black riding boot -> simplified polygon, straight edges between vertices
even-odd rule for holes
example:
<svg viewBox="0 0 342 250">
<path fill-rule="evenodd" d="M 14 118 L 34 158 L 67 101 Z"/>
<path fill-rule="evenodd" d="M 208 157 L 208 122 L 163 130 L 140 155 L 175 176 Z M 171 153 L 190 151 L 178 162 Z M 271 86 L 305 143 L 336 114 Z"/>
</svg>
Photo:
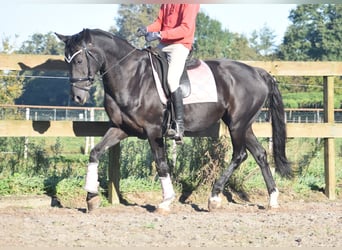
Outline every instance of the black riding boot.
<svg viewBox="0 0 342 250">
<path fill-rule="evenodd" d="M 183 100 L 182 91 L 180 87 L 177 90 L 171 93 L 171 98 L 173 105 L 175 113 L 175 128 L 176 134 L 175 132 L 174 138 L 177 144 L 181 144 L 183 143 L 184 125 L 184 120 L 183 122 L 184 111 Z"/>
</svg>

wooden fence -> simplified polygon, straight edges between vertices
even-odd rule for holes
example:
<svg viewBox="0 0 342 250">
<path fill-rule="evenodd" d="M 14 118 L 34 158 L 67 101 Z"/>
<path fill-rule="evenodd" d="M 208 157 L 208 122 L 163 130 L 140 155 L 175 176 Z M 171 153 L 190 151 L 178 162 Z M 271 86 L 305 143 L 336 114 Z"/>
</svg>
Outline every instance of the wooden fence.
<svg viewBox="0 0 342 250">
<path fill-rule="evenodd" d="M 270 62 L 258 61 L 244 61 L 250 65 L 260 67 L 265 69 L 271 74 L 277 76 L 322 76 L 324 88 L 324 123 L 311 124 L 291 123 L 287 123 L 287 136 L 293 138 L 323 138 L 325 143 L 324 150 L 325 182 L 325 193 L 329 199 L 336 199 L 335 162 L 335 138 L 342 138 L 342 124 L 334 123 L 334 77 L 338 76 L 342 76 L 342 62 L 292 62 L 274 61 Z M 64 136 L 68 137 L 81 136 L 103 136 L 108 127 L 108 122 L 66 121 L 1 120 L 0 123 L 0 136 L 4 137 L 29 136 L 44 136 L 59 137 Z M 63 60 L 63 56 L 21 55 L 0 55 L 0 70 L 12 70 L 16 71 L 29 70 L 66 70 L 66 65 Z M 110 163 L 108 167 L 109 177 L 109 201 L 112 203 L 118 203 L 120 169 L 119 164 L 120 146 L 116 145 L 109 150 L 110 159 Z M 201 136 L 214 137 L 224 135 L 229 135 L 227 128 L 218 123 L 202 132 L 193 134 L 189 133 L 186 136 Z M 257 137 L 271 137 L 271 127 L 269 123 L 256 123 L 252 126 Z"/>
</svg>

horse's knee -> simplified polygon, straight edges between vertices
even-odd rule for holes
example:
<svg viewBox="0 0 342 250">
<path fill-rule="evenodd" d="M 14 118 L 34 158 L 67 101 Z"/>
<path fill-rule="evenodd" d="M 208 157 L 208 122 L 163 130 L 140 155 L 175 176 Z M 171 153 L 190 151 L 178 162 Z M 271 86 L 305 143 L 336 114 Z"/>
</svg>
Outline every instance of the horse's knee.
<svg viewBox="0 0 342 250">
<path fill-rule="evenodd" d="M 224 187 L 228 180 L 235 170 L 239 167 L 242 162 L 246 160 L 248 156 L 246 151 L 245 150 L 238 153 L 234 153 L 232 158 L 231 162 L 226 170 L 223 174 L 215 183 L 212 190 L 212 197 L 216 196 L 223 191 Z"/>
<path fill-rule="evenodd" d="M 95 163 L 99 162 L 99 151 L 96 147 L 96 145 L 90 152 L 89 158 L 89 162 L 93 162 Z"/>
<path fill-rule="evenodd" d="M 267 155 L 265 150 L 261 150 L 263 151 L 259 152 L 257 156 L 256 155 L 256 160 L 258 164 L 260 167 L 264 167 L 267 166 Z"/>
<path fill-rule="evenodd" d="M 166 177 L 169 172 L 169 167 L 167 163 L 165 162 L 160 162 L 162 163 L 158 164 L 157 168 L 158 176 L 161 177 Z"/>
<path fill-rule="evenodd" d="M 241 153 L 241 162 L 239 163 L 241 163 L 247 159 L 248 155 L 246 151 L 243 151 L 242 155 Z"/>
<path fill-rule="evenodd" d="M 239 167 L 241 163 L 245 161 L 247 159 L 248 155 L 245 149 L 244 151 L 243 151 L 238 154 L 234 154 L 232 159 L 232 163 L 233 162 L 235 163 L 234 168 L 235 169 Z"/>
</svg>

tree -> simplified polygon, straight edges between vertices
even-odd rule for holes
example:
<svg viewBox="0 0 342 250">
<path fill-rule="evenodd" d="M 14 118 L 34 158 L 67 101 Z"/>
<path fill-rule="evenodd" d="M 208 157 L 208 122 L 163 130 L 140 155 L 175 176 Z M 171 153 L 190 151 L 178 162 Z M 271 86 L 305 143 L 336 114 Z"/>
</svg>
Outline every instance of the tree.
<svg viewBox="0 0 342 250">
<path fill-rule="evenodd" d="M 17 76 L 16 72 L 6 71 L 0 71 L 0 103 L 3 104 L 14 104 L 15 99 L 19 97 L 22 93 L 22 84 L 23 80 L 22 78 Z M 11 43 L 9 38 L 7 37 L 6 37 L 2 39 L 2 51 L 1 53 L 7 54 L 11 53 L 14 49 L 14 47 Z"/>
<path fill-rule="evenodd" d="M 135 46 L 139 48 L 143 47 L 146 43 L 144 39 L 136 37 L 136 32 L 138 28 L 142 26 L 146 26 L 154 21 L 157 16 L 160 6 L 156 4 L 120 4 L 118 11 L 118 16 L 115 20 L 118 28 L 116 33 L 121 37 L 125 39 Z"/>
<path fill-rule="evenodd" d="M 1 53 L 9 54 L 13 52 L 15 49 L 15 40 L 13 41 L 12 40 L 9 36 L 6 36 L 2 37 L 2 48 L 0 52 Z M 15 39 L 19 37 L 18 36 L 18 35 L 15 35 Z"/>
<path fill-rule="evenodd" d="M 59 42 L 56 37 L 52 32 L 50 32 L 46 34 L 36 33 L 32 35 L 30 40 L 28 40 L 24 41 L 22 45 L 18 51 L 18 53 L 23 54 L 31 54 L 52 55 L 60 55 L 64 54 L 64 47 L 63 43 Z"/>
<path fill-rule="evenodd" d="M 342 60 L 342 5 L 338 4 L 306 4 L 304 5 L 298 5 L 296 9 L 290 11 L 289 19 L 293 23 L 288 28 L 283 39 L 283 43 L 280 47 L 280 58 L 287 60 L 316 60 L 323 61 L 335 60 L 339 61 Z"/>
<path fill-rule="evenodd" d="M 15 99 L 19 97 L 22 93 L 22 85 L 23 79 L 17 76 L 15 72 L 6 72 L 0 71 L 1 76 L 0 77 L 0 103 L 3 104 L 14 104 Z"/>
<path fill-rule="evenodd" d="M 234 33 L 234 40 L 233 38 L 232 43 L 230 46 L 230 53 L 227 57 L 234 60 L 257 60 L 259 56 L 249 45 L 248 40 L 244 35 L 241 35 L 236 33 L 235 35 Z"/>
<path fill-rule="evenodd" d="M 275 40 L 276 34 L 275 36 L 274 30 L 272 30 L 265 24 L 259 31 L 255 30 L 252 32 L 251 37 L 249 41 L 250 46 L 255 50 L 255 52 L 261 56 L 260 58 L 266 58 L 267 56 L 271 56 L 275 51 Z"/>
<path fill-rule="evenodd" d="M 298 5 L 296 9 L 290 11 L 289 20 L 293 23 L 288 28 L 283 39 L 283 43 L 280 47 L 279 52 L 279 57 L 284 60 L 305 61 L 342 61 L 342 4 L 306 4 L 304 5 Z M 303 92 L 312 91 L 321 92 L 321 89 L 317 90 L 317 85 L 319 88 L 322 84 L 321 77 L 287 77 L 287 82 L 291 82 L 290 92 Z M 335 86 L 335 92 L 340 94 L 341 79 L 336 79 Z M 305 107 L 314 106 L 311 103 Z M 280 76 L 278 80 L 282 78 Z"/>
<path fill-rule="evenodd" d="M 220 22 L 212 19 L 207 15 L 202 12 L 197 14 L 196 26 L 195 41 L 194 45 L 195 51 L 196 56 L 202 58 L 206 59 L 221 58 L 229 57 L 231 50 L 230 46 L 232 42 L 233 38 L 231 33 L 226 30 L 222 30 L 222 26 Z"/>
</svg>

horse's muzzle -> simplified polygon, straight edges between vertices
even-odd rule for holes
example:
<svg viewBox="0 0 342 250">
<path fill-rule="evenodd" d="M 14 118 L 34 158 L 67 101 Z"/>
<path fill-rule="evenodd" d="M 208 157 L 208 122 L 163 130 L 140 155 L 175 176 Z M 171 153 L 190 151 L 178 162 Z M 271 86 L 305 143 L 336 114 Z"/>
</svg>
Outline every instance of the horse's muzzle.
<svg viewBox="0 0 342 250">
<path fill-rule="evenodd" d="M 71 90 L 71 96 L 73 101 L 78 104 L 83 105 L 86 103 L 89 97 L 90 96 L 88 91 L 83 89 L 72 87 Z"/>
<path fill-rule="evenodd" d="M 74 95 L 73 97 L 73 101 L 76 103 L 81 104 L 79 105 L 84 105 L 86 103 L 87 99 L 86 97 L 84 98 L 83 98 L 78 95 Z"/>
</svg>

